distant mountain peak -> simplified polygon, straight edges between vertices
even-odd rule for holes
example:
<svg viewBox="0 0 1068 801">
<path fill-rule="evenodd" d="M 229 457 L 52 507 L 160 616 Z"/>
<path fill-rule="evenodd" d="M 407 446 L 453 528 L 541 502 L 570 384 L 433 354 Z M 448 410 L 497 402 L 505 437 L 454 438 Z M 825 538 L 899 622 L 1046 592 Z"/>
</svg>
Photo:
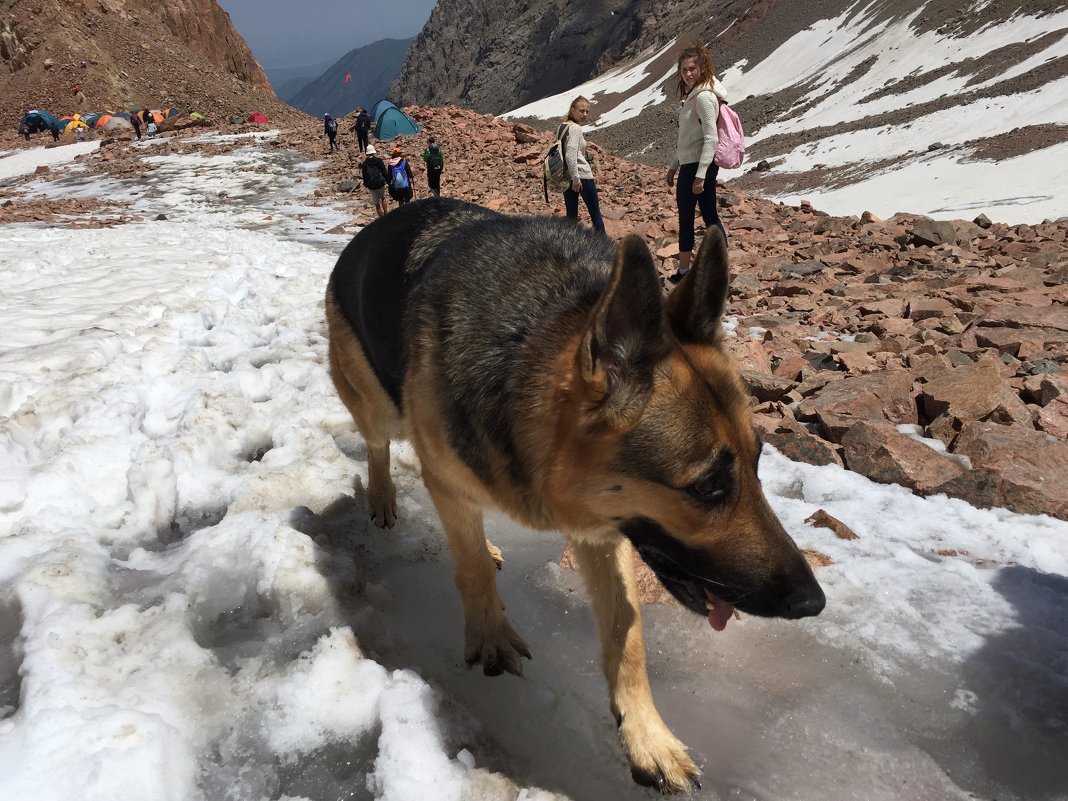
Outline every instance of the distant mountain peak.
<svg viewBox="0 0 1068 801">
<path fill-rule="evenodd" d="M 390 85 L 398 75 L 412 39 L 382 39 L 349 51 L 319 75 L 283 97 L 291 106 L 314 116 L 322 116 L 325 112 L 342 118 L 358 107 L 370 108 L 377 100 L 387 96 Z"/>
</svg>

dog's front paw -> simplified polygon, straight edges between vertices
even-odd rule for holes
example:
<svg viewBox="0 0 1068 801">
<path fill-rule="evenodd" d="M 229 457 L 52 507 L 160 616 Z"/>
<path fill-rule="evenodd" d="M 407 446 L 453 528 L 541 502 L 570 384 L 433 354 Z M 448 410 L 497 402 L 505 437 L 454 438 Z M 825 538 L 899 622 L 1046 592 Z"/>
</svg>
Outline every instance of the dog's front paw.
<svg viewBox="0 0 1068 801">
<path fill-rule="evenodd" d="M 523 676 L 521 657 L 532 659 L 528 646 L 502 615 L 499 624 L 493 627 L 467 627 L 465 634 L 465 660 L 469 667 L 481 662 L 484 675 L 493 676 L 506 672 L 519 676 Z"/>
<path fill-rule="evenodd" d="M 397 521 L 396 508 L 396 494 L 394 486 L 391 482 L 387 487 L 383 488 L 372 487 L 369 491 L 367 497 L 370 518 L 375 525 L 380 528 L 392 528 Z"/>
<path fill-rule="evenodd" d="M 640 785 L 655 787 L 662 793 L 684 793 L 700 787 L 698 779 L 700 772 L 688 754 L 686 746 L 674 736 L 655 713 L 642 720 L 640 715 L 629 716 L 624 715 L 619 725 L 620 736 L 631 767 L 632 778 Z"/>
</svg>

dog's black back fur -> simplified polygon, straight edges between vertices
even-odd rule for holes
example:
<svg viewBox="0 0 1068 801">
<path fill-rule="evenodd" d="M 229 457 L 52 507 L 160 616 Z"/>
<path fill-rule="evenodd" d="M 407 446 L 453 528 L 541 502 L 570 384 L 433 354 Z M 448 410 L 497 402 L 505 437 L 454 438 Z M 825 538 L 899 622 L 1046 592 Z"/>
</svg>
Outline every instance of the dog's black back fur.
<svg viewBox="0 0 1068 801">
<path fill-rule="evenodd" d="M 331 282 L 337 304 L 361 344 L 374 371 L 394 403 L 401 408 L 401 390 L 406 362 L 404 350 L 404 315 L 410 290 L 418 279 L 408 275 L 404 268 L 421 227 L 432 225 L 448 212 L 453 201 L 439 201 L 434 203 L 415 203 L 400 207 L 388 215 L 377 219 L 358 233 L 342 252 L 331 275 Z"/>
<path fill-rule="evenodd" d="M 478 475 L 486 479 L 490 462 L 486 457 L 487 448 L 506 458 L 517 483 L 526 484 L 529 478 L 513 446 L 514 409 L 527 407 L 516 398 L 536 395 L 543 389 L 547 364 L 563 340 L 583 329 L 610 276 L 616 245 L 608 238 L 561 218 L 505 216 L 465 202 L 434 198 L 404 205 L 363 229 L 344 250 L 331 276 L 337 305 L 356 334 L 380 382 L 399 409 L 403 409 L 402 384 L 409 359 L 430 348 L 451 444 Z"/>
</svg>

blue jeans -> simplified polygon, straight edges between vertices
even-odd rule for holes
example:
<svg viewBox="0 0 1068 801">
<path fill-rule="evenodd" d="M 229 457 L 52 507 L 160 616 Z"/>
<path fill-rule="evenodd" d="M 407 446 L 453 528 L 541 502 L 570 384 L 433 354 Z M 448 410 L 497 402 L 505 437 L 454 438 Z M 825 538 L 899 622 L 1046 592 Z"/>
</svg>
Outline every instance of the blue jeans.
<svg viewBox="0 0 1068 801">
<path fill-rule="evenodd" d="M 681 164 L 676 177 L 676 196 L 679 218 L 679 251 L 683 253 L 693 251 L 695 239 L 694 223 L 696 210 L 699 206 L 701 215 L 706 227 L 713 225 L 718 226 L 726 239 L 726 233 L 717 211 L 716 182 L 719 166 L 711 163 L 705 175 L 704 191 L 699 195 L 694 194 L 692 186 L 697 174 L 698 163 Z"/>
<path fill-rule="evenodd" d="M 582 198 L 591 217 L 591 224 L 594 229 L 603 233 L 605 229 L 599 206 L 598 193 L 594 179 L 580 179 Z M 569 188 L 563 192 L 566 216 L 577 221 L 578 217 L 578 203 L 579 193 Z"/>
</svg>

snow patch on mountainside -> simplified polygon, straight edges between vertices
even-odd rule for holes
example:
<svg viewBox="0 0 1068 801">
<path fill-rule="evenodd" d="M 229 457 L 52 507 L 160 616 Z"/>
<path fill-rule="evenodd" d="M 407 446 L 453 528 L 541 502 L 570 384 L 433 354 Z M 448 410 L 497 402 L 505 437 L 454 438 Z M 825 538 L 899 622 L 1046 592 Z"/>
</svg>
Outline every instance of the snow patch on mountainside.
<svg viewBox="0 0 1068 801">
<path fill-rule="evenodd" d="M 571 90 L 544 98 L 501 115 L 505 119 L 532 117 L 539 119 L 550 119 L 565 115 L 572 101 L 577 94 L 585 96 L 591 101 L 591 114 L 595 116 L 595 123 L 584 127 L 587 131 L 616 124 L 636 116 L 646 108 L 665 102 L 668 98 L 663 86 L 675 73 L 674 51 L 677 40 L 672 40 L 667 46 L 638 62 L 617 67 Z"/>
<path fill-rule="evenodd" d="M 915 24 L 925 11 L 925 5 L 898 19 L 878 18 L 878 4 L 856 3 L 835 17 L 821 20 L 792 36 L 753 66 L 743 60 L 722 71 L 721 78 L 746 123 L 745 101 L 771 96 L 793 87 L 802 91 L 768 123 L 747 133 L 750 160 L 738 171 L 720 171 L 721 180 L 737 177 L 763 158 L 772 163 L 762 186 L 746 185 L 764 195 L 789 202 L 808 197 L 818 208 L 840 215 L 857 214 L 866 209 L 885 216 L 906 209 L 944 219 L 980 211 L 1009 222 L 1034 222 L 1068 215 L 1068 194 L 1059 189 L 1068 183 L 1068 141 L 999 160 L 975 155 L 974 140 L 994 138 L 1027 126 L 1068 125 L 1068 78 L 1054 74 L 1034 88 L 1012 83 L 1068 56 L 1068 9 L 1044 15 L 1021 13 L 1008 19 L 995 19 L 970 35 L 916 30 Z M 603 129 L 634 118 L 645 109 L 670 99 L 678 44 L 674 39 L 668 46 L 634 64 L 619 67 L 571 90 L 527 105 L 501 116 L 547 118 L 562 116 L 575 94 L 591 98 L 593 117 L 587 131 Z M 1017 57 L 1009 48 L 1031 45 Z M 792 174 L 806 174 L 801 182 L 786 180 Z"/>
</svg>

